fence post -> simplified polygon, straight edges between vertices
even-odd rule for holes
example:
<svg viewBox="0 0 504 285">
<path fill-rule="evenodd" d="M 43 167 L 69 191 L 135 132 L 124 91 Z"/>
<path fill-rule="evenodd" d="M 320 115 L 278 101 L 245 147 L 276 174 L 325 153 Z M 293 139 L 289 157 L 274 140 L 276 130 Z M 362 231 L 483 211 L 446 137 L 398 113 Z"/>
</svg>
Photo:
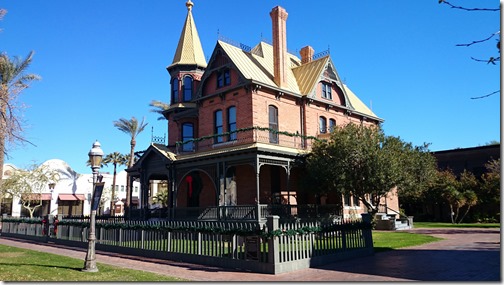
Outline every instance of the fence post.
<svg viewBox="0 0 504 285">
<path fill-rule="evenodd" d="M 274 236 L 272 236 L 268 241 L 268 263 L 274 266 L 272 267 L 275 268 L 277 263 L 279 263 L 280 252 L 279 247 L 279 238 Z M 268 216 L 267 219 L 267 224 L 268 232 L 272 232 L 278 230 L 279 228 L 279 216 Z"/>
<path fill-rule="evenodd" d="M 365 243 L 365 247 L 371 250 L 369 251 L 372 252 L 374 251 L 372 235 L 371 219 L 371 215 L 368 213 L 362 213 L 361 216 L 362 216 L 362 220 L 367 226 L 366 228 L 362 229 L 362 232 Z"/>
</svg>

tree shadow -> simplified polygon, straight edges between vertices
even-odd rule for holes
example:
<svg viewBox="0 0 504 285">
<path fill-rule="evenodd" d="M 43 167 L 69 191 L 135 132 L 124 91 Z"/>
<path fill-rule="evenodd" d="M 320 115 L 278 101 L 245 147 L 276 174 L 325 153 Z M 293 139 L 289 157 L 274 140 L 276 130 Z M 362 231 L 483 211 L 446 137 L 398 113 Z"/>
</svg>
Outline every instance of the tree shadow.
<svg viewBox="0 0 504 285">
<path fill-rule="evenodd" d="M 380 252 L 372 256 L 359 258 L 316 267 L 318 269 L 352 273 L 355 274 L 372 275 L 422 281 L 500 281 L 500 250 L 496 248 L 481 247 L 483 248 L 472 247 L 473 250 L 427 250 L 405 249 Z"/>
<path fill-rule="evenodd" d="M 64 269 L 77 271 L 81 271 L 82 269 L 83 268 L 78 268 L 66 266 L 62 266 L 48 265 L 33 263 L 14 263 L 16 264 L 8 263 L 1 263 L 0 261 L 0 266 L 8 266 L 12 267 L 23 266 L 42 267 L 45 268 Z"/>
</svg>

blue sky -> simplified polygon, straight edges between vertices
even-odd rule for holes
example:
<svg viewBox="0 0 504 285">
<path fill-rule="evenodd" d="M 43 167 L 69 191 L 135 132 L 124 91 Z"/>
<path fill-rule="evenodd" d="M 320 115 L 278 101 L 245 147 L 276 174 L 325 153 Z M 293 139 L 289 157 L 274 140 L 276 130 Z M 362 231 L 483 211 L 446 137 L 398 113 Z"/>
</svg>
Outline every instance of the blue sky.
<svg viewBox="0 0 504 285">
<path fill-rule="evenodd" d="M 436 0 L 408 1 L 360 1 L 322 0 L 310 5 L 307 1 L 287 0 L 246 1 L 242 0 L 194 0 L 193 14 L 205 54 L 208 60 L 219 35 L 253 47 L 263 38 L 271 40 L 271 20 L 268 12 L 278 4 L 287 10 L 287 43 L 289 51 L 297 51 L 310 44 L 316 53 L 328 50 L 341 78 L 377 115 L 385 120 L 383 127 L 387 135 L 398 136 L 416 146 L 428 142 L 432 151 L 479 146 L 492 141 L 500 141 L 500 93 L 478 101 L 469 99 L 500 90 L 500 66 L 475 62 L 470 57 L 485 58 L 497 55 L 495 39 L 469 47 L 458 47 L 454 45 L 484 39 L 500 29 L 500 12 L 469 12 L 450 8 Z M 28 71 L 43 76 L 21 95 L 21 101 L 29 107 L 24 113 L 25 137 L 37 146 L 27 144 L 11 149 L 6 162 L 21 167 L 55 158 L 64 160 L 78 173 L 89 173 L 90 169 L 86 166 L 87 154 L 95 140 L 100 141 L 104 152 L 129 153 L 129 136 L 116 129 L 112 122 L 121 118 L 144 117 L 150 125 L 138 136 L 136 150 L 146 149 L 150 143 L 152 126 L 157 137 L 167 133 L 166 121 L 159 121 L 148 105 L 153 99 L 168 102 L 170 86 L 166 66 L 171 64 L 187 11 L 184 0 L 171 1 L 161 0 L 138 1 L 126 0 L 35 1 L 3 0 L 0 5 L 9 12 L 0 23 L 0 51 L 12 56 L 26 56 L 31 50 L 35 51 L 34 60 Z M 454 5 L 499 8 L 497 1 L 463 1 L 451 0 Z M 113 171 L 110 166 L 103 171 Z"/>
</svg>

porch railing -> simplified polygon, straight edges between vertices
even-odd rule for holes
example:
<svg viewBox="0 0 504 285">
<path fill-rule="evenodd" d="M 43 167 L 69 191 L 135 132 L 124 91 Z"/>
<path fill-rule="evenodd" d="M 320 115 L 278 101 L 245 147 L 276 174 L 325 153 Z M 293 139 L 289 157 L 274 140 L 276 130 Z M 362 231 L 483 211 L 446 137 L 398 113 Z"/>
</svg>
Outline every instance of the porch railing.
<svg viewBox="0 0 504 285">
<path fill-rule="evenodd" d="M 253 143 L 263 143 L 297 149 L 310 150 L 314 140 L 318 140 L 316 137 L 308 136 L 302 136 L 297 133 L 292 133 L 280 131 L 268 128 L 256 127 L 249 127 L 230 132 L 201 137 L 181 142 L 177 142 L 175 146 L 170 148 L 174 153 L 181 154 L 189 154 L 195 152 L 226 148 Z"/>
<path fill-rule="evenodd" d="M 143 209 L 131 210 L 131 220 L 165 219 L 164 220 L 223 221 L 264 221 L 266 217 L 272 215 L 279 216 L 280 220 L 319 219 L 327 219 L 340 217 L 343 215 L 341 206 L 335 204 L 323 205 L 310 204 L 304 205 L 262 204 L 258 205 L 219 206 L 201 207 L 183 207 L 171 208 Z"/>
</svg>

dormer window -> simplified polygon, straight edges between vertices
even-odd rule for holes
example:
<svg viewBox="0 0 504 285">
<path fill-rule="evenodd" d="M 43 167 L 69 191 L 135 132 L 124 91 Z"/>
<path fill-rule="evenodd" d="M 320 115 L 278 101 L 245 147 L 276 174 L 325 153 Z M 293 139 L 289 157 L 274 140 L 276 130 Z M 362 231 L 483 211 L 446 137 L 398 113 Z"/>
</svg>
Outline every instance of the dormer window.
<svg viewBox="0 0 504 285">
<path fill-rule="evenodd" d="M 190 101 L 192 100 L 193 88 L 193 80 L 191 76 L 186 76 L 184 77 L 183 86 L 183 101 L 186 102 Z"/>
<path fill-rule="evenodd" d="M 178 103 L 179 99 L 178 100 L 179 81 L 177 78 L 173 78 L 171 82 L 171 104 Z"/>
<path fill-rule="evenodd" d="M 230 71 L 229 69 L 224 69 L 226 70 L 219 71 L 217 74 L 217 88 L 221 88 L 225 86 L 227 86 L 231 84 Z"/>
<path fill-rule="evenodd" d="M 332 100 L 331 84 L 326 82 L 322 82 L 322 98 Z"/>
</svg>

